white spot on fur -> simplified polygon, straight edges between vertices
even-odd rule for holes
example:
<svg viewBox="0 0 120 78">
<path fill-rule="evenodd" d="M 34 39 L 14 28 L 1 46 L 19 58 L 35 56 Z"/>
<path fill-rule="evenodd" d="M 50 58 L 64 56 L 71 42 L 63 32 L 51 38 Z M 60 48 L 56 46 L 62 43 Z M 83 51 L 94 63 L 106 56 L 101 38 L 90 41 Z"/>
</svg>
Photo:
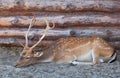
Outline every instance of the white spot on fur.
<svg viewBox="0 0 120 78">
<path fill-rule="evenodd" d="M 87 42 L 86 44 L 80 46 L 79 44 L 79 46 L 72 49 L 68 49 L 66 50 L 72 52 L 74 50 L 85 46 L 91 43 L 89 42 L 91 41 Z"/>
</svg>

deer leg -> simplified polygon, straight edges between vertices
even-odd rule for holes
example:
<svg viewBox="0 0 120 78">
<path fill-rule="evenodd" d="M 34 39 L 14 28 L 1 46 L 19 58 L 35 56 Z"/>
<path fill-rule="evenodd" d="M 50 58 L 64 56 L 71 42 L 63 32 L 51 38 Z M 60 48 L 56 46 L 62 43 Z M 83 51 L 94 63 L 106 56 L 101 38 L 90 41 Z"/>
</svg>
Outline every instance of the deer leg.
<svg viewBox="0 0 120 78">
<path fill-rule="evenodd" d="M 93 64 L 98 64 L 99 62 L 99 52 L 98 52 L 93 49 L 91 53 L 92 53 Z"/>
<path fill-rule="evenodd" d="M 93 65 L 95 63 L 91 62 L 81 62 L 77 61 L 73 61 L 70 63 L 72 66 L 79 65 Z"/>
<path fill-rule="evenodd" d="M 93 60 L 90 62 L 85 62 L 87 61 L 84 62 L 83 60 L 83 62 L 75 60 L 70 63 L 72 65 L 77 65 L 82 64 L 87 65 L 91 65 L 99 63 L 99 56 L 98 52 L 92 49 L 91 52 L 91 56 Z"/>
<path fill-rule="evenodd" d="M 75 60 L 69 63 L 73 66 L 78 65 L 92 65 L 95 64 L 91 61 L 92 62 L 86 61 L 82 61 L 82 62 L 78 60 Z M 92 53 L 91 52 L 91 54 L 92 54 Z"/>
</svg>

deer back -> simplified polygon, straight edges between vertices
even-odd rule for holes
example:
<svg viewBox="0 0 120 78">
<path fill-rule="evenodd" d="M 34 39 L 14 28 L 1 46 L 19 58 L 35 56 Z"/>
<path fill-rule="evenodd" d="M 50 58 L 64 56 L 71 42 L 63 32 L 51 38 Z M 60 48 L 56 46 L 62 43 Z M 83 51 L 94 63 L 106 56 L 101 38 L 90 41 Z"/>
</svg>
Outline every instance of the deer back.
<svg viewBox="0 0 120 78">
<path fill-rule="evenodd" d="M 106 57 L 110 58 L 112 55 L 114 51 L 112 47 L 109 45 L 102 39 L 98 37 L 93 37 L 89 38 L 83 37 L 84 38 L 72 37 L 67 37 L 69 38 L 65 38 L 61 39 L 57 42 L 53 51 L 54 51 L 54 61 L 58 62 L 59 63 L 68 63 L 74 60 L 75 60 L 81 56 L 88 55 L 91 50 L 94 50 L 98 55 L 99 53 L 99 57 Z M 88 56 L 84 57 L 89 59 L 91 57 L 86 57 Z"/>
</svg>

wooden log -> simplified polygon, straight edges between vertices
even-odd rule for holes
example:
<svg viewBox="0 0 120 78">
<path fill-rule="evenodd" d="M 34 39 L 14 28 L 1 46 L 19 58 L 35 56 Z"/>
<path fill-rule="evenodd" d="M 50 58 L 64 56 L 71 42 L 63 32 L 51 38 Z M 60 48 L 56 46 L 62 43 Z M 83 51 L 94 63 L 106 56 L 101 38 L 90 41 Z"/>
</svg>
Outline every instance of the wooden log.
<svg viewBox="0 0 120 78">
<path fill-rule="evenodd" d="M 13 47 L 11 46 L 17 46 L 15 47 L 21 46 L 20 43 L 20 42 L 24 45 L 25 44 L 25 40 L 24 39 L 10 38 L 0 38 L 0 45 L 2 46 L 6 46 L 11 47 L 9 46 Z M 53 41 L 43 41 L 37 46 L 46 46 L 50 45 Z M 34 44 L 38 41 L 35 41 L 29 40 L 29 46 L 35 45 Z"/>
<path fill-rule="evenodd" d="M 120 50 L 120 41 L 115 41 L 117 42 L 108 42 L 111 46 L 115 48 L 115 50 L 118 49 L 116 50 Z"/>
<path fill-rule="evenodd" d="M 14 47 L 14 46 L 19 47 L 21 46 L 19 42 L 23 43 L 24 44 L 25 44 L 25 40 L 24 39 L 10 38 L 0 38 L 0 44 L 1 46 Z M 49 46 L 56 40 L 52 41 L 54 40 L 44 40 L 37 46 Z M 120 51 L 120 41 L 115 41 L 117 42 L 106 42 L 116 49 L 119 49 Z M 29 46 L 30 46 L 34 45 L 37 41 L 29 40 Z"/>
<path fill-rule="evenodd" d="M 114 14 L 116 15 L 108 14 L 60 14 L 56 15 L 52 14 L 53 15 L 42 15 L 36 16 L 37 22 L 36 20 L 35 26 L 38 27 L 42 27 L 46 25 L 43 19 L 45 18 L 48 19 L 49 22 L 51 23 L 53 21 L 55 22 L 56 26 L 57 27 L 59 28 L 79 26 L 104 26 L 104 27 L 111 26 L 120 26 L 120 14 Z M 31 19 L 32 19 L 33 16 L 12 16 L 2 17 L 1 15 L 0 20 L 0 28 L 7 27 L 18 27 L 16 28 L 23 27 L 28 27 L 29 24 Z"/>
<path fill-rule="evenodd" d="M 3 11 L 10 11 L 14 12 L 18 11 L 22 12 L 21 11 L 25 12 L 23 11 L 35 11 L 44 12 L 42 11 L 47 12 L 45 11 L 50 12 L 71 12 L 86 11 L 92 11 L 107 12 L 120 12 L 120 1 L 118 0 L 107 0 L 105 1 L 101 0 L 103 1 L 98 0 L 100 1 L 96 0 L 63 0 L 65 1 L 59 0 L 46 0 L 48 1 L 42 0 L 33 0 L 35 1 L 31 0 L 1 0 L 0 3 L 0 10 Z"/>
<path fill-rule="evenodd" d="M 45 40 L 55 40 L 63 37 L 74 36 L 80 37 L 87 36 L 85 37 L 94 36 L 98 36 L 104 38 L 105 40 L 112 41 L 120 41 L 120 27 L 83 27 L 79 28 L 75 28 L 71 29 L 72 28 L 57 29 L 56 28 L 52 30 L 49 30 L 47 36 L 46 34 Z M 2 29 L 0 29 L 0 37 L 11 37 L 24 38 L 25 34 L 27 30 L 27 29 L 11 28 L 12 29 L 6 28 Z M 35 29 L 37 28 L 32 28 L 29 34 L 29 38 L 32 39 L 38 39 L 43 33 L 44 29 L 38 29 L 40 28 Z"/>
</svg>

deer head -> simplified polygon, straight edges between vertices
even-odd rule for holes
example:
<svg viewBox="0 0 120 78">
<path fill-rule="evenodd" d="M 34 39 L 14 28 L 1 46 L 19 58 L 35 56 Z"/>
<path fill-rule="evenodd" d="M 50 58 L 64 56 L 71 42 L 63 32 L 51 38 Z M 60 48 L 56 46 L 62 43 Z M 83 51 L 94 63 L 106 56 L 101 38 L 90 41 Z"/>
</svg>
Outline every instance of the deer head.
<svg viewBox="0 0 120 78">
<path fill-rule="evenodd" d="M 46 29 L 44 31 L 43 35 L 39 38 L 38 42 L 31 47 L 28 46 L 28 35 L 30 31 L 31 28 L 36 21 L 35 17 L 33 17 L 31 21 L 28 29 L 25 35 L 25 41 L 26 39 L 25 46 L 21 43 L 20 44 L 24 47 L 23 50 L 20 55 L 20 59 L 19 60 L 15 66 L 16 67 L 21 67 L 36 63 L 36 60 L 41 57 L 44 53 L 42 52 L 34 52 L 33 49 L 34 48 L 40 43 L 45 36 L 47 34 L 48 30 L 53 29 L 55 26 L 53 22 L 52 21 L 53 25 L 51 28 L 48 21 L 46 20 L 48 19 L 44 19 L 44 20 L 46 23 Z"/>
</svg>

